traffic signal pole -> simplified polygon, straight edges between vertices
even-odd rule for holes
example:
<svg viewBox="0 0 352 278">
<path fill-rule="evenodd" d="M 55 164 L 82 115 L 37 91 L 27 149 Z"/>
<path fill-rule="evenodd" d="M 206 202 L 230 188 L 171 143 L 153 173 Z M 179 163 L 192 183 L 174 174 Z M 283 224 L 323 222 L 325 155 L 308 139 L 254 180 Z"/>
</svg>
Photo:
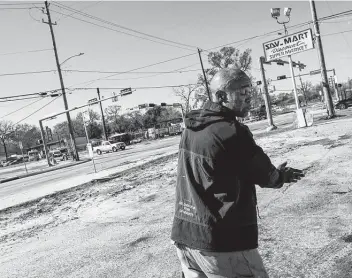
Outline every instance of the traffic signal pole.
<svg viewBox="0 0 352 278">
<path fill-rule="evenodd" d="M 296 84 L 294 71 L 293 66 L 291 55 L 288 55 L 288 57 L 290 68 L 292 79 L 294 93 L 295 101 L 297 109 L 299 109 L 300 108 L 298 95 L 297 90 Z M 287 37 L 288 33 L 285 23 L 283 23 L 285 34 Z"/>
<path fill-rule="evenodd" d="M 101 115 L 102 118 L 103 132 L 105 140 L 108 140 L 106 125 L 104 115 L 102 106 L 102 102 L 99 103 L 100 107 Z M 97 87 L 98 100 L 101 100 L 100 93 L 99 87 L 98 89 Z"/>
<path fill-rule="evenodd" d="M 52 166 L 50 162 L 49 155 L 49 153 L 46 140 L 45 135 L 45 134 L 42 121 L 40 119 L 39 123 L 41 134 L 43 145 L 44 152 L 48 163 L 49 167 Z"/>
<path fill-rule="evenodd" d="M 264 99 L 266 110 L 269 127 L 268 126 L 267 131 L 273 130 L 278 128 L 274 125 L 273 121 L 271 108 L 270 97 L 269 97 L 267 84 L 264 70 L 264 66 L 263 63 L 265 62 L 265 58 L 261 56 L 259 59 L 260 68 L 262 80 L 263 87 L 263 91 L 262 94 Z"/>
</svg>

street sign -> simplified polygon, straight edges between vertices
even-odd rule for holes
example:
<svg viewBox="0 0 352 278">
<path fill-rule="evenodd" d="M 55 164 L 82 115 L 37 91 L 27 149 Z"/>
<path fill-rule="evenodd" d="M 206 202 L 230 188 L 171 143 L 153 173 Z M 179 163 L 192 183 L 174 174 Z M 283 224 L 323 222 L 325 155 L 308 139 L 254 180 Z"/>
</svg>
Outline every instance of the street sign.
<svg viewBox="0 0 352 278">
<path fill-rule="evenodd" d="M 23 145 L 21 141 L 20 140 L 19 145 L 20 149 L 23 150 Z"/>
<path fill-rule="evenodd" d="M 310 75 L 320 74 L 321 72 L 320 68 L 319 70 L 310 71 Z"/>
<path fill-rule="evenodd" d="M 93 98 L 93 99 L 88 100 L 88 104 L 93 105 L 97 103 L 92 104 L 90 103 L 96 102 L 99 100 L 97 98 Z"/>
<path fill-rule="evenodd" d="M 307 29 L 278 39 L 263 43 L 263 47 L 265 56 L 267 62 L 287 56 L 299 53 L 314 48 L 313 42 L 312 33 L 311 29 Z"/>
<path fill-rule="evenodd" d="M 132 89 L 130 88 L 126 88 L 122 90 L 121 89 L 120 94 L 122 96 L 132 94 Z"/>
</svg>

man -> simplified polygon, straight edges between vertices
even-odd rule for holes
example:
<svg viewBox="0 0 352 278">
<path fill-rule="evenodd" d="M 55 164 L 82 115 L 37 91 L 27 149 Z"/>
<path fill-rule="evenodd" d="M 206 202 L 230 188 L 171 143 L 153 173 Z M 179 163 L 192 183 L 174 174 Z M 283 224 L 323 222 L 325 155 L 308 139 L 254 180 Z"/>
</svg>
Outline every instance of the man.
<svg viewBox="0 0 352 278">
<path fill-rule="evenodd" d="M 177 175 L 175 214 L 173 224 L 171 237 L 175 244 L 182 268 L 185 277 L 209 277 L 213 278 L 232 277 L 268 277 L 257 249 L 258 245 L 258 231 L 256 209 L 257 202 L 255 184 L 269 188 L 281 188 L 284 183 L 295 182 L 303 176 L 302 171 L 286 167 L 285 163 L 276 168 L 260 147 L 256 145 L 252 135 L 247 126 L 238 122 L 235 117 L 244 117 L 251 107 L 250 103 L 251 81 L 243 71 L 232 69 L 222 69 L 214 77 L 211 84 L 212 101 L 207 102 L 202 109 L 189 112 L 185 118 L 185 129 L 180 142 Z"/>
</svg>

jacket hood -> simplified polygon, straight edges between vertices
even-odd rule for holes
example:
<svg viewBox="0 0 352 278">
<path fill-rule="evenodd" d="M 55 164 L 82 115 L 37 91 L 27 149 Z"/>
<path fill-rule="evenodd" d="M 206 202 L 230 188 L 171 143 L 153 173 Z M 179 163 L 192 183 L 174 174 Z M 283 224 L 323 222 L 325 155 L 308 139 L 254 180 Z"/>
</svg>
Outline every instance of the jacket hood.
<svg viewBox="0 0 352 278">
<path fill-rule="evenodd" d="M 212 102 L 208 101 L 202 109 L 190 111 L 185 117 L 185 127 L 195 131 L 203 129 L 211 124 L 218 122 L 225 121 L 236 121 L 236 117 L 233 111 L 226 107 L 222 106 L 217 103 Z"/>
</svg>

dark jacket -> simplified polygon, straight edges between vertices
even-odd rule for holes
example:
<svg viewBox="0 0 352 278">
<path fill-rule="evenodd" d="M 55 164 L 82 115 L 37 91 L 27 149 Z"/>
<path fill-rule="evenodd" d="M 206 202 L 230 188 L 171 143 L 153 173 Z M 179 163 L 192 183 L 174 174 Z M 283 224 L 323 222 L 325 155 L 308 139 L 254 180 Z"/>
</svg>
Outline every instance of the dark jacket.
<svg viewBox="0 0 352 278">
<path fill-rule="evenodd" d="M 239 123 L 231 110 L 214 103 L 208 102 L 203 109 L 192 111 L 186 115 L 185 122 L 186 128 L 182 135 L 179 150 L 176 191 L 176 205 L 171 238 L 176 242 L 195 249 L 222 252 L 226 252 L 253 249 L 258 247 L 258 232 L 256 210 L 256 197 L 255 184 L 265 187 L 270 185 L 270 177 L 276 169 L 261 148 L 255 144 L 253 137 L 247 126 Z"/>
</svg>

